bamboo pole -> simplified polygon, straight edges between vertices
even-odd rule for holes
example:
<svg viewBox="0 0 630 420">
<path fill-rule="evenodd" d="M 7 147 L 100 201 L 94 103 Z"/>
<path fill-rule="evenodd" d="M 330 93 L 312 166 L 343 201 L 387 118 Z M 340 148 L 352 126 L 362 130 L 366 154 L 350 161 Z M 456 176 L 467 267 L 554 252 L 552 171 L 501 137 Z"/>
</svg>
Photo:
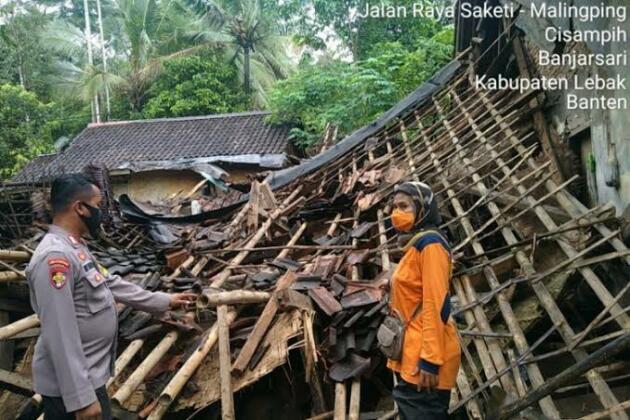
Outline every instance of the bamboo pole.
<svg viewBox="0 0 630 420">
<path fill-rule="evenodd" d="M 267 292 L 252 291 L 246 290 L 235 290 L 231 291 L 214 293 L 203 292 L 198 298 L 200 301 L 199 307 L 213 307 L 225 305 L 260 303 L 266 302 L 270 299 L 271 294 Z"/>
<path fill-rule="evenodd" d="M 345 383 L 335 383 L 335 400 L 333 416 L 333 420 L 346 420 L 346 387 Z"/>
<path fill-rule="evenodd" d="M 219 355 L 221 399 L 222 420 L 234 420 L 235 416 L 233 395 L 231 383 L 232 381 L 231 369 L 230 344 L 229 329 L 228 312 L 229 310 L 227 305 L 218 305 L 217 310 L 218 340 L 219 348 Z"/>
<path fill-rule="evenodd" d="M 115 369 L 114 376 L 109 379 L 106 384 L 106 388 L 109 388 L 135 355 L 141 348 L 145 340 L 139 339 L 131 342 L 124 351 L 115 362 Z M 42 401 L 42 396 L 39 394 L 34 394 L 31 398 L 36 405 L 40 405 Z M 44 420 L 44 415 L 42 414 L 36 420 Z"/>
<path fill-rule="evenodd" d="M 515 337 L 515 343 L 521 353 L 529 347 L 506 296 L 502 293 L 498 293 L 497 299 L 502 314 L 508 326 Z M 472 308 L 473 316 L 468 311 L 464 314 L 469 326 L 477 325 L 480 331 L 485 333 L 492 332 L 488 321 L 482 308 L 477 306 Z M 464 305 L 468 302 L 477 300 L 469 276 L 462 276 L 459 282 L 453 282 L 459 297 Z M 487 344 L 495 362 L 497 371 L 507 368 L 507 364 L 501 350 L 501 346 L 494 339 Z M 458 198 L 453 197 L 454 193 L 447 180 L 443 177 L 442 181 L 455 211 L 458 217 L 466 213 Z M 436 155 L 420 120 L 417 121 L 421 134 L 430 153 L 436 170 L 441 170 L 442 166 Z M 493 270 L 489 267 L 484 267 L 484 274 L 491 287 L 496 288 L 499 282 Z M 516 386 L 508 376 L 501 376 L 500 379 L 507 392 L 516 395 Z M 461 223 L 467 235 L 473 236 L 475 229 L 467 216 L 461 217 Z M 553 414 L 557 416 L 557 410 L 549 399 L 541 403 L 541 407 L 547 415 Z M 544 379 L 537 366 L 533 365 L 530 373 L 536 383 L 543 383 Z M 476 336 L 474 341 L 482 363 L 486 357 L 483 352 L 486 342 L 482 344 Z M 481 254 L 485 252 L 480 242 L 473 240 L 472 247 L 475 254 Z M 447 131 L 452 137 L 451 141 L 455 144 L 455 147 L 459 146 L 459 142 L 447 122 L 443 122 Z M 483 365 L 487 377 L 491 377 L 495 371 L 486 367 L 487 360 Z M 438 103 L 434 102 L 438 112 L 442 113 Z M 463 162 L 476 173 L 467 160 Z M 474 178 L 479 185 L 485 187 L 478 179 Z"/>
<path fill-rule="evenodd" d="M 246 247 L 240 248 L 218 249 L 201 251 L 204 254 L 222 254 L 239 251 L 249 252 L 266 251 L 275 251 L 280 250 L 280 251 L 303 250 L 318 250 L 322 251 L 331 250 L 349 250 L 356 249 L 356 247 L 351 245 L 330 245 L 326 246 L 314 245 L 290 245 L 285 245 L 272 246 L 258 247 Z M 279 256 L 275 258 L 280 258 L 280 254 Z"/>
<path fill-rule="evenodd" d="M 142 347 L 144 343 L 144 339 L 138 339 L 129 343 L 125 350 L 121 354 L 118 358 L 115 363 L 115 368 L 114 375 L 107 381 L 106 387 L 109 387 L 119 376 L 125 368 Z"/>
<path fill-rule="evenodd" d="M 24 271 L 19 270 L 15 268 L 9 264 L 5 263 L 5 262 L 0 260 L 0 266 L 1 266 L 12 272 L 16 274 L 21 278 L 19 279 L 26 279 L 26 275 Z"/>
<path fill-rule="evenodd" d="M 612 295 L 593 271 L 593 270 L 587 267 L 580 269 L 580 273 L 605 307 L 613 299 Z M 545 184 L 548 191 L 556 191 L 555 196 L 561 207 L 573 217 L 578 217 L 581 210 L 586 209 L 583 207 L 578 209 L 578 203 L 570 198 L 570 195 L 558 187 L 555 182 L 548 180 Z M 517 151 L 522 155 L 524 148 L 522 144 L 519 144 L 515 133 L 510 126 L 506 124 L 500 114 L 486 96 L 482 94 L 481 97 L 485 106 L 491 113 L 493 117 L 505 132 L 508 139 L 514 143 Z M 535 213 L 547 230 L 553 230 L 559 228 L 546 211 L 542 208 L 536 208 Z M 618 314 L 617 322 L 622 328 L 626 329 L 630 328 L 630 317 L 622 313 L 622 308 L 617 304 L 610 309 L 611 314 Z M 557 243 L 565 254 L 570 257 L 576 253 L 575 249 L 565 241 L 558 240 Z M 617 250 L 627 249 L 623 243 L 617 238 L 613 238 L 608 242 Z M 607 235 L 611 233 L 609 229 L 603 225 L 596 225 L 595 228 L 603 235 Z M 527 160 L 529 166 L 535 170 L 538 166 L 534 159 L 530 157 Z M 630 257 L 626 257 L 626 262 L 630 263 Z M 627 419 L 627 416 L 616 417 Z M 529 197 L 528 201 L 533 201 L 533 198 Z M 524 187 L 520 186 L 519 191 Z M 485 139 L 481 139 L 486 144 Z"/>
<path fill-rule="evenodd" d="M 359 420 L 360 414 L 360 405 L 361 383 L 361 379 L 355 379 L 352 383 L 351 387 L 351 391 L 349 409 L 348 420 Z"/>
<path fill-rule="evenodd" d="M 151 369 L 159 362 L 178 338 L 178 331 L 171 331 L 163 338 L 117 391 L 111 399 L 122 406 L 132 393 L 142 382 Z"/>
<path fill-rule="evenodd" d="M 15 272 L 11 271 L 0 271 L 0 283 L 7 282 L 22 280 L 23 278 L 21 275 Z"/>
<path fill-rule="evenodd" d="M 385 229 L 383 212 L 380 208 L 377 212 L 378 227 L 379 235 L 379 242 L 382 247 L 380 251 L 381 255 L 381 263 L 383 271 L 386 272 L 391 269 L 391 263 L 389 253 L 386 247 L 387 242 L 386 229 Z"/>
<path fill-rule="evenodd" d="M 5 250 L 0 250 L 0 260 L 16 262 L 25 262 L 30 260 L 31 255 L 27 252 L 23 251 Z"/>
<path fill-rule="evenodd" d="M 177 396 L 198 367 L 218 340 L 218 327 L 216 323 L 210 328 L 207 334 L 193 354 L 188 358 L 182 367 L 173 377 L 161 394 L 155 408 L 148 417 L 148 420 L 154 420 L 161 419 Z M 237 314 L 234 310 L 229 310 L 226 321 L 228 325 L 233 322 Z"/>
<path fill-rule="evenodd" d="M 40 322 L 37 314 L 33 314 L 27 317 L 0 328 L 0 340 L 5 340 L 27 330 L 40 326 Z"/>
<path fill-rule="evenodd" d="M 630 400 L 626 400 L 618 405 L 618 406 L 585 416 L 579 419 L 582 420 L 594 420 L 606 418 L 610 418 L 610 414 L 620 411 L 630 409 Z"/>
</svg>

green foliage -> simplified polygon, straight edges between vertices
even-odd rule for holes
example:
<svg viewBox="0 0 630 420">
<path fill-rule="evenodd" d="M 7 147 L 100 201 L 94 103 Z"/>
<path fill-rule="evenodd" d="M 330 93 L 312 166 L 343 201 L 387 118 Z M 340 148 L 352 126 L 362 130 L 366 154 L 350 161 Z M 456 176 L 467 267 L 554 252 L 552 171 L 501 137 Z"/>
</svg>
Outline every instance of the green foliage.
<svg viewBox="0 0 630 420">
<path fill-rule="evenodd" d="M 376 44 L 372 50 L 374 53 L 381 52 L 381 54 L 368 58 L 361 63 L 363 67 L 374 69 L 396 85 L 398 98 L 404 97 L 433 75 L 451 59 L 452 49 L 450 42 L 444 43 L 431 39 L 421 39 L 416 42 L 416 48 L 410 52 L 400 43 L 394 42 Z"/>
<path fill-rule="evenodd" d="M 371 121 L 396 101 L 396 90 L 394 85 L 375 70 L 340 62 L 335 62 L 324 66 L 309 65 L 287 80 L 279 82 L 270 96 L 270 106 L 273 112 L 269 122 L 297 124 L 302 128 L 293 130 L 294 142 L 299 146 L 305 148 L 313 144 L 328 122 L 338 125 L 340 133 L 346 133 Z"/>
<path fill-rule="evenodd" d="M 152 97 L 147 103 L 143 110 L 144 115 L 148 118 L 185 116 L 242 111 L 246 110 L 249 104 L 246 95 L 240 91 L 235 67 L 222 63 L 213 55 L 207 55 L 203 57 L 198 56 L 184 57 L 165 63 L 163 71 L 151 88 Z"/>
<path fill-rule="evenodd" d="M 0 83 L 6 83 L 19 84 L 43 97 L 50 98 L 50 91 L 45 78 L 51 70 L 53 58 L 43 43 L 43 29 L 50 20 L 50 17 L 31 5 L 20 7 L 17 3 L 9 2 L 4 6 L 0 7 Z"/>
<path fill-rule="evenodd" d="M 371 49 L 373 56 L 354 64 L 348 64 L 336 62 L 328 65 L 320 65 L 306 64 L 297 74 L 278 84 L 272 93 L 270 106 L 272 111 L 271 123 L 290 123 L 301 127 L 294 130 L 295 143 L 302 148 L 307 148 L 316 142 L 321 136 L 327 122 L 339 125 L 339 136 L 344 135 L 372 121 L 381 113 L 414 90 L 433 75 L 451 59 L 452 49 L 452 29 L 436 34 L 433 38 L 416 40 L 410 52 L 402 42 L 387 42 L 375 44 Z"/>
<path fill-rule="evenodd" d="M 318 42 L 308 42 L 322 37 L 328 28 L 332 28 L 337 38 L 341 40 L 341 46 L 349 50 L 355 62 L 374 55 L 372 49 L 377 44 L 385 42 L 398 42 L 411 51 L 419 39 L 430 38 L 440 31 L 440 26 L 446 22 L 437 22 L 429 18 L 415 17 L 411 16 L 395 18 L 382 18 L 360 17 L 364 12 L 367 5 L 385 5 L 406 6 L 408 10 L 412 10 L 414 4 L 423 0 L 382 0 L 377 2 L 369 0 L 312 0 L 312 13 L 299 13 L 300 8 L 305 11 L 304 0 L 283 0 L 281 9 L 285 15 L 290 12 L 295 13 L 289 22 L 295 22 L 292 27 L 298 31 L 301 40 L 307 41 L 313 48 L 319 48 Z M 435 5 L 444 5 L 451 0 L 424 0 Z"/>
<path fill-rule="evenodd" d="M 52 105 L 42 104 L 34 94 L 26 91 L 21 87 L 3 83 L 0 87 L 0 129 L 0 179 L 7 179 L 29 160 L 42 153 L 53 151 L 53 132 L 56 123 L 47 121 L 51 113 Z"/>
<path fill-rule="evenodd" d="M 410 51 L 414 50 L 417 46 L 418 41 L 430 38 L 439 32 L 441 25 L 434 20 L 427 18 L 409 16 L 404 18 L 390 18 L 386 19 L 374 18 L 370 18 L 362 19 L 357 22 L 356 51 L 356 59 L 365 59 L 379 54 L 376 51 L 384 43 L 398 43 L 406 49 Z M 410 11 L 417 0 L 396 0 L 390 3 L 398 5 L 407 5 Z"/>
<path fill-rule="evenodd" d="M 226 60 L 237 67 L 241 78 L 244 92 L 250 95 L 257 106 L 264 107 L 267 103 L 267 92 L 276 81 L 284 78 L 291 72 L 292 64 L 287 55 L 288 38 L 284 36 L 280 25 L 274 22 L 273 18 L 280 19 L 280 9 L 264 6 L 268 3 L 261 0 L 206 0 L 191 31 L 194 38 L 206 44 L 219 46 L 224 50 Z"/>
</svg>

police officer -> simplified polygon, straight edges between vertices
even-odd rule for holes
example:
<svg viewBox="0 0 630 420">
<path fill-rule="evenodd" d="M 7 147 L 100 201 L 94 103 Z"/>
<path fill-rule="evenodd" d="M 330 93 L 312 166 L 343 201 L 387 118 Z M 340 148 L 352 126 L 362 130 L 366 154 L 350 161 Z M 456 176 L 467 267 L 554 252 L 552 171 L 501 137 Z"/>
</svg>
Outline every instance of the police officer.
<svg viewBox="0 0 630 420">
<path fill-rule="evenodd" d="M 34 390 L 43 396 L 44 416 L 46 420 L 76 419 L 81 420 L 111 419 L 111 409 L 105 385 L 113 373 L 118 331 L 116 301 L 128 305 L 136 309 L 158 314 L 172 308 L 183 307 L 194 299 L 194 295 L 150 292 L 109 273 L 97 263 L 82 238 L 89 235 L 95 239 L 100 229 L 100 211 L 101 193 L 98 187 L 82 174 L 66 174 L 54 180 L 51 191 L 53 223 L 37 248 L 26 271 L 30 292 L 31 303 L 41 322 L 41 332 L 35 348 L 32 371 Z"/>
</svg>

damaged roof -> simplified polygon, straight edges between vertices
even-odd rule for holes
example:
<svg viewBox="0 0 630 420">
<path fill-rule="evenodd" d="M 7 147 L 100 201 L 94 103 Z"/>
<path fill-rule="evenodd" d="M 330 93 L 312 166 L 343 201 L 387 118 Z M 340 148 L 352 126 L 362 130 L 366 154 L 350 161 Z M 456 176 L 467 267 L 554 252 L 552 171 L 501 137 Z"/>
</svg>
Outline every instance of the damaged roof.
<svg viewBox="0 0 630 420">
<path fill-rule="evenodd" d="M 251 158 L 245 163 L 259 163 L 262 167 L 266 156 L 270 161 L 285 155 L 289 144 L 289 126 L 271 126 L 264 121 L 269 112 L 255 111 L 250 112 L 204 116 L 113 122 L 91 124 L 80 133 L 66 150 L 56 155 L 42 156 L 30 163 L 11 180 L 15 182 L 36 182 L 61 173 L 77 172 L 87 165 L 96 163 L 103 164 L 109 169 L 114 169 L 138 162 L 162 162 L 219 157 L 225 160 L 234 161 L 231 157 L 247 155 Z"/>
</svg>

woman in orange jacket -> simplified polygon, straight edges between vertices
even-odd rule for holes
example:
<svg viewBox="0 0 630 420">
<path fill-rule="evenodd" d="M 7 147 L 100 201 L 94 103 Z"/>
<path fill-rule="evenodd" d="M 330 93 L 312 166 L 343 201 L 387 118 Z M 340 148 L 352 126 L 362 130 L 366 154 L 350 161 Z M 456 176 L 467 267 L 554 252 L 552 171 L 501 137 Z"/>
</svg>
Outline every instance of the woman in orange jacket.
<svg viewBox="0 0 630 420">
<path fill-rule="evenodd" d="M 455 324 L 450 315 L 450 304 L 449 285 L 451 270 L 450 245 L 438 228 L 441 223 L 437 203 L 430 188 L 422 182 L 405 182 L 396 186 L 391 217 L 392 224 L 399 233 L 399 241 L 405 252 L 392 277 L 390 295 L 390 309 L 408 323 L 404 335 L 402 357 L 399 361 L 388 360 L 388 367 L 394 371 L 399 382 L 392 391 L 402 420 L 415 419 L 446 419 L 450 398 L 450 389 L 454 387 L 460 363 L 460 347 Z"/>
</svg>

